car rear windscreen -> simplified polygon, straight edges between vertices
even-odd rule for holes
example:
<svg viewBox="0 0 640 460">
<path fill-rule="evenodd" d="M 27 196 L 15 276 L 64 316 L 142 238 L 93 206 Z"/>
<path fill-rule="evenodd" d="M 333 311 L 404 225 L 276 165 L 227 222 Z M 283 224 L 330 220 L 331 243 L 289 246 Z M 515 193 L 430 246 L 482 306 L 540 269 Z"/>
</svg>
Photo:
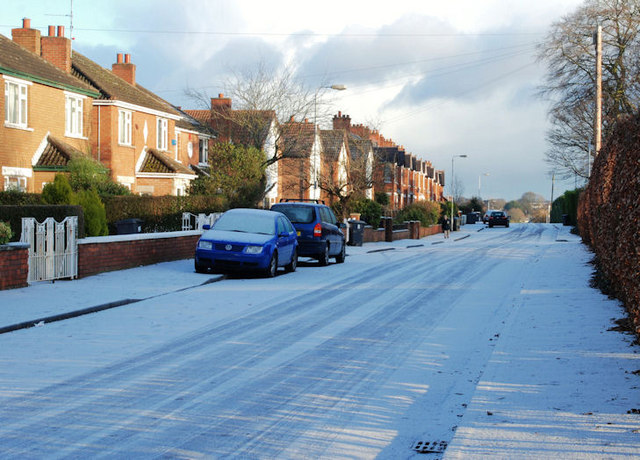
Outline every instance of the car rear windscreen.
<svg viewBox="0 0 640 460">
<path fill-rule="evenodd" d="M 314 208 L 307 206 L 297 206 L 279 205 L 273 207 L 272 210 L 280 212 L 287 216 L 292 223 L 311 223 L 315 220 L 314 215 Z"/>
</svg>

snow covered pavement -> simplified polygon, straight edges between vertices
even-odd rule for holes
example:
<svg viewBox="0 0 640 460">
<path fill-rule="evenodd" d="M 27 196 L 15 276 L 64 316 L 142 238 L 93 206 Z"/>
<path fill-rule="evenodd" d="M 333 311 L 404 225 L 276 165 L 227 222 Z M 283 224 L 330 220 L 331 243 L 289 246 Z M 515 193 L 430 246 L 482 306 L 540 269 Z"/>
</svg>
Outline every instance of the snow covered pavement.
<svg viewBox="0 0 640 460">
<path fill-rule="evenodd" d="M 445 243 L 440 234 L 420 240 L 349 247 L 347 263 L 325 267 L 303 262 L 297 272 L 270 279 L 234 278 L 212 283 L 217 277 L 193 273 L 191 260 L 104 274 L 82 280 L 39 284 L 23 289 L 0 292 L 0 327 L 124 299 L 136 299 L 133 303 L 97 313 L 0 335 L 0 458 L 112 457 L 141 458 L 442 458 L 614 458 L 640 455 L 639 355 L 632 336 L 609 330 L 623 314 L 621 306 L 588 286 L 591 256 L 567 227 L 531 224 L 480 230 L 482 225 L 466 226 Z M 417 453 L 428 445 L 441 453 Z"/>
</svg>

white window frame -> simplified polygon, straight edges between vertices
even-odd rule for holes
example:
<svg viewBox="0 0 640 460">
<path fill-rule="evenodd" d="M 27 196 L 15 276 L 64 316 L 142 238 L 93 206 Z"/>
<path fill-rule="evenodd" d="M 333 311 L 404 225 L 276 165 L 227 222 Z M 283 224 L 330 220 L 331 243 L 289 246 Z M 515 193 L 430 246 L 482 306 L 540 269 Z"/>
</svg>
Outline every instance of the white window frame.
<svg viewBox="0 0 640 460">
<path fill-rule="evenodd" d="M 75 94 L 65 92 L 65 135 L 68 137 L 72 137 L 83 138 L 83 119 L 84 115 L 83 106 L 85 97 Z"/>
<path fill-rule="evenodd" d="M 132 112 L 128 110 L 124 110 L 120 109 L 118 112 L 118 142 L 120 145 L 131 146 L 132 144 Z"/>
<path fill-rule="evenodd" d="M 5 84 L 5 126 L 23 129 L 27 129 L 28 125 L 28 87 L 33 83 L 26 81 L 4 76 Z M 14 88 L 14 93 L 11 95 L 11 88 Z M 10 103 L 13 95 L 14 102 Z M 14 113 L 10 113 L 12 107 Z"/>
<path fill-rule="evenodd" d="M 206 138 L 201 138 L 199 141 L 199 164 L 203 165 L 207 165 L 208 163 L 208 139 Z"/>
<path fill-rule="evenodd" d="M 162 151 L 167 151 L 168 147 L 168 120 L 165 118 L 157 118 L 156 128 L 157 132 L 157 148 Z"/>
<path fill-rule="evenodd" d="M 27 192 L 27 177 L 23 176 L 15 176 L 4 176 L 4 191 L 14 190 L 18 190 L 22 192 Z"/>
</svg>

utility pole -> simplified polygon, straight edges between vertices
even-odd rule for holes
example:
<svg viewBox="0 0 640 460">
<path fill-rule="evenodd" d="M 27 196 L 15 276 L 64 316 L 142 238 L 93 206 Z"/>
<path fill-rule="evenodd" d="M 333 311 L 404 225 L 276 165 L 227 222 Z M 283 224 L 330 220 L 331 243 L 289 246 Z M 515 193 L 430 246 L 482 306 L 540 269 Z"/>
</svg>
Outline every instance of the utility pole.
<svg viewBox="0 0 640 460">
<path fill-rule="evenodd" d="M 550 223 L 551 216 L 550 218 L 554 197 L 555 174 L 555 170 L 552 175 L 551 197 L 551 199 L 549 203 L 547 217 L 547 223 Z"/>
<path fill-rule="evenodd" d="M 594 122 L 594 145 L 595 147 L 594 156 L 598 156 L 601 150 L 602 134 L 602 27 L 598 26 L 593 38 L 596 49 L 596 110 Z"/>
</svg>

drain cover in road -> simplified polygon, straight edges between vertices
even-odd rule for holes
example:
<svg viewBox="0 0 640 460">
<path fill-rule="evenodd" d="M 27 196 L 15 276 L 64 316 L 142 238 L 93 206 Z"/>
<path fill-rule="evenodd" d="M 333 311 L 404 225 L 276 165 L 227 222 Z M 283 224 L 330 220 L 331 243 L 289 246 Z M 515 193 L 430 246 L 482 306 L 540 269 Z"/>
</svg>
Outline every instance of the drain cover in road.
<svg viewBox="0 0 640 460">
<path fill-rule="evenodd" d="M 447 441 L 417 441 L 414 445 L 412 449 L 419 453 L 443 453 L 447 446 Z"/>
</svg>

